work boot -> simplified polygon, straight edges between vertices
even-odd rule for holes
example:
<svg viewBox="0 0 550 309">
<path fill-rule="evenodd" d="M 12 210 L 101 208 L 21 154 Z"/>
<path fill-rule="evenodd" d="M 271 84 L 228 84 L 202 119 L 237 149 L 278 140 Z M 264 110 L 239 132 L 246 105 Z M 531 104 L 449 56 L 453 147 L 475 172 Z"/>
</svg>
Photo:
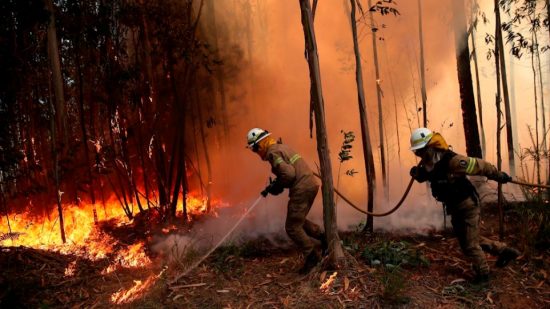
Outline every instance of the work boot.
<svg viewBox="0 0 550 309">
<path fill-rule="evenodd" d="M 496 262 L 495 265 L 496 266 L 501 268 L 506 266 L 511 261 L 516 259 L 520 254 L 520 252 L 516 249 L 510 247 L 506 247 L 500 253 Z"/>
<path fill-rule="evenodd" d="M 325 233 L 322 233 L 320 239 L 321 244 L 321 248 L 322 252 L 321 251 L 322 256 L 326 256 L 328 253 L 328 241 Z"/>
<path fill-rule="evenodd" d="M 307 256 L 305 259 L 305 262 L 303 266 L 299 271 L 299 274 L 303 275 L 307 274 L 318 264 L 321 259 L 321 258 L 318 253 L 314 250 L 312 250 Z"/>
</svg>

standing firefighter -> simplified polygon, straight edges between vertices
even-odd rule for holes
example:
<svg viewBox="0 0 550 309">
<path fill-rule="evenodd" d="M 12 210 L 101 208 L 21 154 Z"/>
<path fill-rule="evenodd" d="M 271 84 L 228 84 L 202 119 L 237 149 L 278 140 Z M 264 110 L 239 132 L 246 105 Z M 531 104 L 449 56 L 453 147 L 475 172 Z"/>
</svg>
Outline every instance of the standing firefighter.
<svg viewBox="0 0 550 309">
<path fill-rule="evenodd" d="M 303 274 L 308 273 L 320 260 L 320 255 L 316 250 L 312 238 L 319 240 L 326 248 L 326 241 L 323 233 L 318 225 L 306 219 L 307 215 L 311 208 L 318 191 L 319 185 L 314 177 L 313 172 L 299 154 L 284 144 L 278 143 L 271 137 L 269 132 L 255 127 L 247 133 L 248 148 L 259 155 L 261 159 L 270 163 L 272 168 L 272 173 L 276 175 L 276 179 L 269 184 L 261 193 L 265 198 L 268 194 L 277 195 L 282 193 L 285 188 L 289 188 L 289 198 L 285 228 L 288 235 L 304 254 L 306 262 L 299 272 Z"/>
<path fill-rule="evenodd" d="M 497 256 L 496 267 L 503 267 L 519 256 L 519 251 L 500 242 L 490 240 L 479 235 L 480 208 L 478 196 L 476 189 L 468 179 L 466 175 L 476 175 L 485 176 L 489 179 L 502 183 L 511 182 L 511 177 L 504 172 L 498 171 L 496 167 L 482 159 L 463 156 L 453 152 L 439 133 L 434 133 L 426 128 L 418 128 L 413 131 L 411 137 L 411 149 L 415 155 L 422 159 L 420 164 L 411 169 L 410 175 L 419 182 L 430 181 L 432 194 L 437 201 L 442 202 L 447 212 L 451 215 L 453 228 L 463 252 L 473 263 L 473 267 L 476 274 L 474 282 L 487 282 L 489 278 L 489 268 L 483 250 Z"/>
</svg>

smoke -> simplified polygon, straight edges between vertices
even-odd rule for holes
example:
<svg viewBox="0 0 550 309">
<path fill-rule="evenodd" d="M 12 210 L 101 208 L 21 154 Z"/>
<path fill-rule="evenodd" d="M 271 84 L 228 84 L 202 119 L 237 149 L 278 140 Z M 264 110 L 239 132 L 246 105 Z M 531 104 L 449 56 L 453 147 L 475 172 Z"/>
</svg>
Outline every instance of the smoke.
<svg viewBox="0 0 550 309">
<path fill-rule="evenodd" d="M 226 52 L 220 47 L 221 58 L 239 60 L 239 72 L 226 83 L 230 131 L 226 144 L 214 141 L 214 133 L 210 134 L 214 165 L 214 193 L 230 204 L 237 205 L 256 197 L 265 186 L 270 175 L 270 165 L 244 147 L 247 130 L 256 127 L 267 129 L 301 154 L 314 170 L 318 161 L 315 134 L 310 139 L 309 124 L 309 74 L 304 54 L 304 42 L 298 3 L 294 1 L 265 0 L 261 1 L 215 1 L 218 35 L 225 38 L 224 44 L 232 51 Z M 417 109 L 421 104 L 419 68 L 418 14 L 416 1 L 400 1 L 398 6 L 399 16 L 375 16 L 381 77 L 379 82 L 383 92 L 383 120 L 386 136 L 384 141 L 378 140 L 378 116 L 370 26 L 360 22 L 359 33 L 371 140 L 374 146 L 377 177 L 376 213 L 392 208 L 401 197 L 409 180 L 408 171 L 416 163 L 414 155 L 408 149 L 410 129 L 419 126 L 421 114 Z M 340 164 L 336 158 L 343 139 L 339 131 L 353 131 L 360 136 L 351 31 L 344 1 L 320 2 L 314 22 L 319 52 L 328 135 L 335 185 L 361 208 L 366 209 L 367 187 L 360 139 L 356 140 L 352 150 L 353 160 Z M 442 134 L 457 153 L 465 153 L 464 135 L 456 68 L 456 59 L 452 20 L 452 5 L 446 1 L 422 0 L 427 96 L 428 127 Z M 389 217 L 375 220 L 375 227 L 389 230 L 442 228 L 442 207 L 430 197 L 426 185 L 416 183 L 401 209 Z M 488 49 L 484 42 L 485 33 L 494 32 L 494 24 L 479 24 L 476 40 L 482 80 L 483 113 L 487 139 L 487 160 L 495 163 L 496 112 L 494 106 L 494 63 L 484 58 Z M 282 232 L 287 201 L 285 197 L 269 197 L 256 209 L 255 219 L 245 223 L 241 233 L 252 234 Z M 354 228 L 366 218 L 338 199 L 337 204 L 338 225 L 342 229 Z M 390 188 L 389 201 L 383 197 L 379 152 L 381 142 L 387 147 L 388 173 Z M 524 102 L 530 101 L 529 82 L 524 82 L 528 73 L 524 62 L 517 62 L 512 80 L 516 88 L 526 91 Z M 518 105 L 518 133 L 526 141 L 525 123 L 531 123 L 534 115 L 531 105 Z M 322 225 L 321 194 L 319 194 L 308 218 Z M 491 21 L 492 1 L 480 1 L 481 8 Z M 352 169 L 359 172 L 352 177 L 344 173 Z M 215 230 L 223 229 L 221 225 L 216 225 Z M 501 136 L 505 147 L 505 133 Z"/>
<path fill-rule="evenodd" d="M 251 201 L 247 203 L 219 209 L 216 217 L 209 217 L 193 225 L 192 230 L 184 234 L 172 234 L 167 237 L 161 236 L 153 240 L 152 250 L 168 258 L 168 261 L 184 261 L 188 259 L 197 258 L 193 255 L 205 255 L 223 240 L 223 245 L 234 244 L 241 244 L 247 241 L 256 239 L 261 236 L 274 246 L 286 248 L 289 244 L 288 239 L 283 238 L 285 216 L 282 208 L 271 208 L 269 201 L 264 199 L 260 201 Z"/>
</svg>

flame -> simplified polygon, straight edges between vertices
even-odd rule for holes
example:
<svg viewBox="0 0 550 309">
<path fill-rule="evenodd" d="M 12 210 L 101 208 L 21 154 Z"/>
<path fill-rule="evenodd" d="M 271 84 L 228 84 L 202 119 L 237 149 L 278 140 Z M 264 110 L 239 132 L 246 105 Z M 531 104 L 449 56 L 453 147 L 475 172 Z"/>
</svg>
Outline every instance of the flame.
<svg viewBox="0 0 550 309">
<path fill-rule="evenodd" d="M 158 277 L 154 275 L 152 275 L 143 282 L 140 280 L 134 280 L 134 286 L 129 289 L 125 291 L 121 290 L 111 295 L 111 301 L 116 304 L 122 304 L 129 303 L 141 297 L 144 293 L 147 290 L 157 281 Z"/>
<path fill-rule="evenodd" d="M 72 261 L 67 267 L 64 272 L 64 277 L 73 277 L 75 273 L 76 267 L 76 261 Z"/>
<path fill-rule="evenodd" d="M 144 251 L 144 246 L 141 242 L 137 244 L 133 245 L 126 249 L 120 250 L 113 264 L 109 265 L 106 269 L 102 271 L 102 274 L 106 274 L 110 273 L 114 271 L 119 267 L 126 268 L 136 268 L 141 267 L 145 265 L 150 265 L 151 261 Z"/>
<path fill-rule="evenodd" d="M 320 286 L 320 290 L 326 292 L 334 282 L 336 278 L 337 274 L 337 272 L 335 272 Z"/>
<path fill-rule="evenodd" d="M 63 205 L 64 228 L 67 242 L 62 244 L 59 220 L 56 206 L 51 212 L 40 215 L 32 212 L 33 207 L 30 203 L 26 212 L 9 215 L 9 224 L 12 232 L 0 233 L 0 246 L 24 246 L 44 250 L 48 250 L 65 254 L 72 254 L 92 260 L 102 259 L 115 256 L 114 261 L 103 273 L 109 273 L 120 267 L 126 268 L 145 267 L 151 263 L 145 252 L 145 246 L 142 242 L 132 245 L 124 245 L 108 234 L 102 231 L 94 221 L 94 212 L 99 221 L 107 221 L 111 224 L 121 226 L 133 223 L 128 218 L 115 196 L 106 201 L 104 206 L 84 203 Z M 207 199 L 191 193 L 186 196 L 187 212 L 191 215 L 203 215 L 207 207 Z M 0 226 L 8 227 L 6 217 L 0 217 Z M 214 201 L 211 206 L 224 205 L 219 201 Z M 164 230 L 168 232 L 177 228 L 172 226 Z M 182 209 L 182 202 L 181 197 L 177 209 Z M 71 270 L 67 270 L 66 274 L 72 274 Z M 142 205 L 147 205 L 146 201 L 142 201 Z"/>
</svg>

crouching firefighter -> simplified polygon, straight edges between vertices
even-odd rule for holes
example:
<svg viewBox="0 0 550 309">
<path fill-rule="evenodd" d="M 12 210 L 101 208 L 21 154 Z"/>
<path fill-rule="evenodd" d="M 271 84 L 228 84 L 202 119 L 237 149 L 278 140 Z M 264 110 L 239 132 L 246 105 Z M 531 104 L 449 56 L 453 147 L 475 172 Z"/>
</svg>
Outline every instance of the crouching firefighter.
<svg viewBox="0 0 550 309">
<path fill-rule="evenodd" d="M 485 176 L 489 179 L 502 183 L 511 182 L 511 177 L 504 172 L 498 171 L 496 167 L 482 159 L 463 156 L 455 153 L 451 150 L 444 139 L 439 133 L 435 133 L 426 128 L 418 128 L 413 131 L 410 139 L 411 149 L 415 155 L 421 158 L 421 163 L 410 170 L 410 175 L 419 182 L 429 181 L 433 197 L 438 201 L 443 203 L 447 213 L 451 215 L 451 220 L 454 232 L 458 240 L 463 253 L 472 261 L 476 276 L 474 282 L 480 283 L 489 281 L 489 268 L 483 251 L 487 252 L 498 257 L 495 266 L 503 267 L 519 256 L 519 251 L 502 243 L 480 236 L 479 232 L 480 210 L 480 204 L 477 192 L 475 188 L 466 176 L 471 175 Z"/>
<path fill-rule="evenodd" d="M 254 128 L 248 132 L 247 137 L 248 147 L 265 161 L 269 161 L 273 173 L 277 177 L 261 193 L 265 198 L 268 194 L 277 195 L 283 192 L 285 188 L 289 188 L 289 198 L 285 228 L 289 238 L 303 251 L 305 262 L 299 273 L 306 274 L 322 259 L 316 249 L 312 238 L 321 242 L 322 248 L 326 251 L 326 238 L 320 227 L 316 224 L 306 219 L 319 189 L 319 185 L 316 180 L 312 171 L 300 155 L 286 145 L 277 142 L 271 137 L 269 132 L 258 128 Z"/>
</svg>

